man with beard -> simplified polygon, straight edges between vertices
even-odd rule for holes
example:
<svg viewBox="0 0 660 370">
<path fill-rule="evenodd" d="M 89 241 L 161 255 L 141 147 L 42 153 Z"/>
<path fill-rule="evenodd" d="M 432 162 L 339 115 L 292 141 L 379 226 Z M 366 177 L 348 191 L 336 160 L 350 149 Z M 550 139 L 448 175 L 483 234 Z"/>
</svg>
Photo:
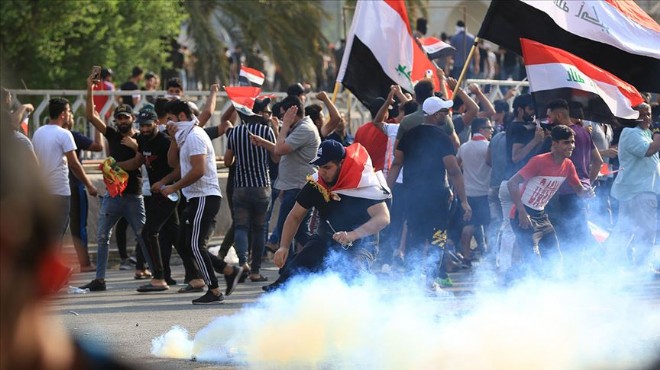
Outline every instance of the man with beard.
<svg viewBox="0 0 660 370">
<path fill-rule="evenodd" d="M 222 197 L 217 176 L 215 160 L 215 152 L 209 137 L 202 128 L 197 125 L 198 121 L 193 115 L 190 105 L 185 100 L 172 100 L 166 105 L 167 116 L 176 128 L 172 145 L 177 147 L 179 151 L 179 162 L 181 178 L 173 184 L 165 186 L 159 190 L 165 198 L 181 189 L 188 202 L 182 214 L 183 222 L 182 230 L 185 246 L 191 249 L 199 270 L 208 288 L 206 294 L 192 301 L 193 305 L 206 305 L 222 303 L 224 298 L 219 288 L 212 261 L 206 246 L 214 223 L 215 216 L 219 210 Z M 225 292 L 227 296 L 231 294 L 236 286 L 240 277 L 240 268 L 227 265 L 224 261 L 220 261 L 219 269 L 224 275 L 227 286 Z"/>
<path fill-rule="evenodd" d="M 179 168 L 173 169 L 168 165 L 167 156 L 170 145 L 170 139 L 166 134 L 158 130 L 158 118 L 156 113 L 149 108 L 145 108 L 140 111 L 137 120 L 140 130 L 140 134 L 134 144 L 137 151 L 136 156 L 122 167 L 126 170 L 138 169 L 145 164 L 151 187 L 151 196 L 145 197 L 146 221 L 142 233 L 142 237 L 151 257 L 149 261 L 153 277 L 150 283 L 139 287 L 137 292 L 148 292 L 163 291 L 169 289 L 167 280 L 172 281 L 169 266 L 172 245 L 175 241 L 168 238 L 160 245 L 160 230 L 167 224 L 171 217 L 175 217 L 174 224 L 178 227 L 178 217 L 176 212 L 178 193 L 165 198 L 160 192 L 161 188 L 174 182 L 180 175 Z"/>
<path fill-rule="evenodd" d="M 408 228 L 405 262 L 411 270 L 421 263 L 425 271 L 427 288 L 433 292 L 441 286 L 451 285 L 451 281 L 441 263 L 446 240 L 449 217 L 449 209 L 451 193 L 447 179 L 449 177 L 459 200 L 463 211 L 463 221 L 469 221 L 473 211 L 468 203 L 463 176 L 456 157 L 452 141 L 443 126 L 447 124 L 446 118 L 454 102 L 433 96 L 426 99 L 421 107 L 425 117 L 424 124 L 416 126 L 403 136 L 396 148 L 394 161 L 388 175 L 395 180 L 403 166 L 403 189 L 406 202 L 406 216 Z"/>
<path fill-rule="evenodd" d="M 149 255 L 141 235 L 146 219 L 144 200 L 142 192 L 142 176 L 140 170 L 127 170 L 128 178 L 125 190 L 113 198 L 108 192 L 102 198 L 98 224 L 97 239 L 98 250 L 96 272 L 96 278 L 80 288 L 88 288 L 92 291 L 102 291 L 106 290 L 105 276 L 108 259 L 110 234 L 112 229 L 122 216 L 126 219 L 134 233 L 139 245 L 148 261 Z M 137 149 L 134 144 L 137 133 L 133 128 L 134 118 L 132 108 L 127 105 L 121 105 L 115 109 L 114 114 L 116 129 L 106 125 L 94 108 L 93 98 L 93 87 L 95 83 L 91 74 L 87 80 L 87 100 L 86 111 L 87 119 L 107 138 L 109 145 L 109 153 L 116 161 L 119 167 L 125 166 L 127 161 L 131 160 L 135 157 Z"/>
<path fill-rule="evenodd" d="M 374 259 L 375 247 L 375 240 L 373 236 L 389 224 L 389 212 L 384 201 L 392 196 L 380 171 L 374 172 L 369 156 L 365 148 L 358 143 L 345 148 L 338 141 L 326 140 L 319 147 L 316 157 L 310 163 L 319 167 L 318 172 L 309 179 L 297 196 L 295 204 L 285 221 L 279 248 L 274 255 L 274 263 L 283 270 L 276 282 L 262 288 L 266 291 L 272 291 L 277 289 L 295 274 L 320 271 L 327 262 L 334 268 L 340 268 L 350 274 L 369 268 Z M 318 210 L 320 221 L 318 231 L 290 261 L 285 265 L 295 233 L 307 213 L 313 206 Z M 331 261 L 327 258 L 334 254 L 339 254 Z"/>
<path fill-rule="evenodd" d="M 497 256 L 499 270 L 504 273 L 511 267 L 515 241 L 515 236 L 509 220 L 509 213 L 513 204 L 508 190 L 507 183 L 510 178 L 528 162 L 530 158 L 537 154 L 543 143 L 545 135 L 543 129 L 535 124 L 535 109 L 531 94 L 522 94 L 515 98 L 513 105 L 515 117 L 506 131 L 506 167 L 503 179 L 499 189 L 499 198 L 503 215 L 500 249 Z"/>
</svg>

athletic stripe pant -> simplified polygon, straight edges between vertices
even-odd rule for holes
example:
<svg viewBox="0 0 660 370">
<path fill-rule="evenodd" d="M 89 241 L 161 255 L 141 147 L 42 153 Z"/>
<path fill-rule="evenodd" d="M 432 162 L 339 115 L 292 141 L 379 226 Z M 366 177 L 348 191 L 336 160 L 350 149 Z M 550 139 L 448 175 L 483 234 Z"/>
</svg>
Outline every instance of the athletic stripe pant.
<svg viewBox="0 0 660 370">
<path fill-rule="evenodd" d="M 207 248 L 207 243 L 215 223 L 214 219 L 220 208 L 221 201 L 221 197 L 217 196 L 208 196 L 189 199 L 182 216 L 182 230 L 184 237 L 185 247 L 192 250 L 195 262 L 202 277 L 210 289 L 218 288 L 218 281 L 214 272 L 212 263 Z"/>
</svg>

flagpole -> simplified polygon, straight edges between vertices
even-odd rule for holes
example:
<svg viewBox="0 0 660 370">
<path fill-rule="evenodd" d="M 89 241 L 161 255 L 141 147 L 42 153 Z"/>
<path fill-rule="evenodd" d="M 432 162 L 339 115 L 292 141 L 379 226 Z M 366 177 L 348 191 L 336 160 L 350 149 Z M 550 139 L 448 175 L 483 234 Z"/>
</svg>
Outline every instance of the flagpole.
<svg viewBox="0 0 660 370">
<path fill-rule="evenodd" d="M 457 88 L 460 87 L 466 73 L 475 51 L 478 45 L 479 39 L 479 37 L 475 37 L 474 42 L 471 48 L 459 77 L 456 84 Z M 457 96 L 456 93 L 455 95 L 454 93 L 454 100 Z"/>
<path fill-rule="evenodd" d="M 336 81 L 334 88 L 334 89 L 331 101 L 332 101 L 333 105 L 336 101 L 336 98 L 338 94 L 339 90 L 341 86 L 341 83 L 338 81 Z"/>
</svg>

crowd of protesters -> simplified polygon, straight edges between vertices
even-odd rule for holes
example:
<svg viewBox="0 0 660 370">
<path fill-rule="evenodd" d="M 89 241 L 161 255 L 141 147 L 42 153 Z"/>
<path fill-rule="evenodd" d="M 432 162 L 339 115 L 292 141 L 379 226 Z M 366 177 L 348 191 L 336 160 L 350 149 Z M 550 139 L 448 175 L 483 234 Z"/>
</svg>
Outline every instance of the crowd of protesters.
<svg viewBox="0 0 660 370">
<path fill-rule="evenodd" d="M 334 268 L 355 271 L 371 270 L 386 274 L 417 271 L 430 291 L 453 285 L 449 273 L 458 269 L 477 269 L 486 262 L 497 270 L 504 284 L 529 275 L 551 278 L 574 275 L 595 261 L 610 261 L 623 268 L 657 271 L 660 258 L 654 250 L 657 231 L 660 172 L 657 104 L 645 93 L 646 102 L 634 108 L 641 113 L 636 121 L 625 122 L 612 118 L 597 123 L 584 118 L 606 114 L 590 111 L 593 106 L 558 99 L 540 107 L 529 94 L 512 89 L 503 100 L 490 101 L 477 84 L 459 87 L 452 68 L 435 71 L 443 82 L 437 89 L 431 80 L 418 81 L 411 96 L 395 84 L 387 95 L 366 103 L 373 118 L 351 133 L 344 116 L 325 92 L 312 93 L 309 84 L 297 83 L 287 88 L 287 97 L 276 103 L 269 98 L 257 99 L 249 116 L 229 106 L 216 126 L 211 124 L 219 86 L 213 84 L 203 110 L 186 100 L 183 82 L 176 77 L 166 81 L 166 96 L 131 94 L 107 105 L 109 96 L 95 95 L 96 91 L 114 89 L 112 70 L 105 68 L 87 79 L 86 119 L 96 128 L 94 140 L 72 130 L 73 115 L 68 100 L 54 97 L 48 104 L 50 123 L 39 128 L 29 140 L 20 129 L 21 116 L 33 109 L 29 104 L 11 109 L 12 97 L 3 89 L 3 113 L 16 137 L 37 160 L 47 180 L 52 200 L 58 204 L 57 229 L 61 238 L 69 225 L 82 272 L 96 271 L 95 279 L 81 288 L 104 291 L 110 235 L 116 224 L 122 269 L 135 269 L 135 279 L 151 279 L 136 289 L 140 292 L 159 292 L 178 284 L 169 266 L 173 246 L 183 261 L 185 277 L 179 293 L 207 292 L 193 304 L 220 303 L 239 283 L 268 281 L 260 272 L 262 259 L 272 253 L 281 278 L 264 288 L 267 292 L 280 288 L 294 273 L 319 271 L 335 251 L 354 251 Z M 223 197 L 216 170 L 216 159 L 220 157 L 229 171 L 225 200 L 230 204 L 232 222 L 217 256 L 207 249 Z M 105 147 L 107 156 L 103 172 L 104 179 L 123 179 L 123 188 L 101 192 L 95 188 L 80 163 L 81 150 L 100 151 Z M 87 252 L 87 196 L 102 194 L 97 236 L 98 255 L 94 265 Z M 160 84 L 158 75 L 135 67 L 121 90 L 157 90 Z M 361 188 L 363 178 L 350 172 L 359 167 L 380 175 L 370 179 L 370 191 Z M 125 233 L 129 225 L 137 245 L 135 258 L 127 256 Z M 227 152 L 216 154 L 211 140 L 227 136 Z M 224 262 L 232 246 L 238 257 L 237 267 Z M 220 290 L 216 273 L 225 277 L 224 295 Z M 279 201 L 278 215 L 272 212 Z M 311 96 L 322 104 L 309 102 Z M 354 162 L 363 153 L 362 162 Z"/>
</svg>

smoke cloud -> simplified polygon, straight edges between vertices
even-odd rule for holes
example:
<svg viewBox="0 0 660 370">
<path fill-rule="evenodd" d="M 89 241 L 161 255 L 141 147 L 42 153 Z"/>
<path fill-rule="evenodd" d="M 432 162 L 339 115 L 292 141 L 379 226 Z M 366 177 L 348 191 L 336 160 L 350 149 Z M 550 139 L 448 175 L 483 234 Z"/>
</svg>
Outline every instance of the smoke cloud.
<svg viewBox="0 0 660 370">
<path fill-rule="evenodd" d="M 644 368 L 650 365 L 660 351 L 660 315 L 656 302 L 643 293 L 648 281 L 613 273 L 591 276 L 569 282 L 557 282 L 528 279 L 506 289 L 498 288 L 489 272 L 474 277 L 473 290 L 466 294 L 455 294 L 450 291 L 431 296 L 424 290 L 417 274 L 389 279 L 372 276 L 364 276 L 349 283 L 330 273 L 295 279 L 285 289 L 263 296 L 256 304 L 246 307 L 235 315 L 220 317 L 191 337 L 183 328 L 175 327 L 152 342 L 152 354 L 159 357 L 196 359 L 202 361 L 237 364 L 257 369 L 311 368 L 344 369 L 619 369 Z"/>
</svg>

